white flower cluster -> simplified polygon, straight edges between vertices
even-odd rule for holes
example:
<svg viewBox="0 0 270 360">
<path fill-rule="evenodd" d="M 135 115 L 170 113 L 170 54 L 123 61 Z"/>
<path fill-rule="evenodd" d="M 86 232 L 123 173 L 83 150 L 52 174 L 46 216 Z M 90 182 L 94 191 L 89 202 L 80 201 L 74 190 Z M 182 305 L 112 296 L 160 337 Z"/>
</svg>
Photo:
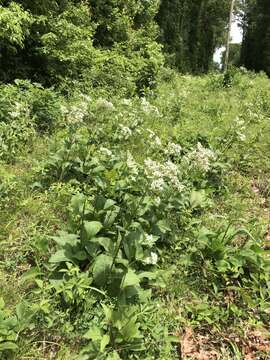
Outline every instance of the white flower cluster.
<svg viewBox="0 0 270 360">
<path fill-rule="evenodd" d="M 170 161 L 165 162 L 164 164 L 154 161 L 150 159 L 145 160 L 146 172 L 147 177 L 151 180 L 151 190 L 157 192 L 163 191 L 166 185 L 172 187 L 178 191 L 181 192 L 184 188 L 183 184 L 179 180 L 179 172 L 178 168 L 175 164 Z"/>
<path fill-rule="evenodd" d="M 149 257 L 145 258 L 144 261 L 147 264 L 152 265 L 156 265 L 158 261 L 158 255 L 156 253 L 152 252 L 151 252 Z"/>
<path fill-rule="evenodd" d="M 141 103 L 141 107 L 144 112 L 144 113 L 149 114 L 154 114 L 158 116 L 160 116 L 160 113 L 157 107 L 152 105 L 144 98 L 142 98 Z"/>
<path fill-rule="evenodd" d="M 104 147 L 100 147 L 99 151 L 104 155 L 110 157 L 112 155 L 112 151 L 111 151 L 108 149 Z"/>
<path fill-rule="evenodd" d="M 114 111 L 115 109 L 114 105 L 110 102 L 105 99 L 101 98 L 99 98 L 96 103 L 96 105 L 97 109 L 110 111 Z"/>
<path fill-rule="evenodd" d="M 139 171 L 138 166 L 131 153 L 128 150 L 127 155 L 127 166 L 129 169 L 131 174 L 134 175 L 138 175 Z"/>
<path fill-rule="evenodd" d="M 89 104 L 91 101 L 91 97 L 87 95 L 83 94 L 80 94 L 81 101 L 69 107 L 68 107 L 63 104 L 61 104 L 61 109 L 62 115 L 66 118 L 68 122 L 72 123 L 76 122 L 79 123 L 83 122 L 83 121 L 85 117 L 88 113 L 88 108 Z"/>
<path fill-rule="evenodd" d="M 120 132 L 122 136 L 126 139 L 128 139 L 132 134 L 132 130 L 127 126 L 122 125 L 124 124 L 119 124 Z"/>
<path fill-rule="evenodd" d="M 29 116 L 29 107 L 28 109 L 27 105 L 17 102 L 16 101 L 14 111 L 10 112 L 9 113 L 10 117 L 14 119 L 18 118 L 22 116 L 22 114 L 26 115 L 28 114 Z"/>
<path fill-rule="evenodd" d="M 153 247 L 153 246 L 156 242 L 158 240 L 158 236 L 155 236 L 151 234 L 145 234 L 145 236 L 144 245 L 145 245 L 149 248 Z"/>
<path fill-rule="evenodd" d="M 127 99 L 125 98 L 121 100 L 121 104 L 127 106 L 133 105 L 132 104 L 132 103 L 131 99 Z"/>
<path fill-rule="evenodd" d="M 211 165 L 211 162 L 216 160 L 216 154 L 210 149 L 204 148 L 200 142 L 198 142 L 197 147 L 196 149 L 187 155 L 187 158 L 191 165 L 194 165 L 204 172 L 206 172 L 210 169 Z"/>
<path fill-rule="evenodd" d="M 243 119 L 239 119 L 239 117 L 236 117 L 233 123 L 234 129 L 240 141 L 245 141 L 246 139 L 246 135 L 244 133 L 245 129 L 246 131 L 245 121 Z"/>
<path fill-rule="evenodd" d="M 149 133 L 149 137 L 152 143 L 153 144 L 159 147 L 163 146 L 162 145 L 162 143 L 160 139 L 152 130 L 148 129 L 145 130 Z"/>
<path fill-rule="evenodd" d="M 73 122 L 83 122 L 84 118 L 87 114 L 87 110 L 85 105 L 86 104 L 82 103 L 82 106 L 73 106 L 71 107 L 69 112 L 68 113 L 68 119 L 72 121 Z"/>
<path fill-rule="evenodd" d="M 170 142 L 167 146 L 165 150 L 165 153 L 168 155 L 180 156 L 182 151 L 182 147 L 178 144 L 176 144 L 172 142 Z"/>
</svg>

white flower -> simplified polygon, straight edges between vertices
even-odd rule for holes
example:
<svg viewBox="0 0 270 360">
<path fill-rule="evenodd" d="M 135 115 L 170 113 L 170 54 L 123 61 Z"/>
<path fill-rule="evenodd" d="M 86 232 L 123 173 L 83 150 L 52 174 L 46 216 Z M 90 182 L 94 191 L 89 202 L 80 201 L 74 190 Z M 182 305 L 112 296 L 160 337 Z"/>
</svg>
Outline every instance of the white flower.
<svg viewBox="0 0 270 360">
<path fill-rule="evenodd" d="M 112 154 L 112 152 L 108 149 L 104 147 L 102 147 L 99 149 L 101 153 L 107 156 L 111 156 Z"/>
<path fill-rule="evenodd" d="M 172 142 L 170 142 L 167 147 L 165 151 L 165 153 L 169 155 L 173 155 L 177 156 L 181 155 L 182 147 L 178 144 L 176 144 Z"/>
<path fill-rule="evenodd" d="M 155 199 L 154 197 L 154 202 L 156 206 L 159 206 L 161 204 L 161 200 L 160 197 L 156 197 Z"/>
<path fill-rule="evenodd" d="M 240 141 L 245 141 L 246 139 L 246 135 L 242 133 L 238 133 L 238 134 Z"/>
<path fill-rule="evenodd" d="M 158 108 L 152 105 L 144 98 L 142 98 L 141 103 L 142 110 L 147 114 L 154 113 L 158 116 L 160 116 L 160 114 Z"/>
<path fill-rule="evenodd" d="M 147 264 L 152 265 L 156 265 L 158 261 L 158 255 L 156 253 L 152 252 L 151 252 L 149 257 L 145 258 L 144 262 Z"/>
<path fill-rule="evenodd" d="M 158 146 L 158 147 L 162 146 L 162 143 L 160 139 L 152 130 L 148 129 L 145 130 L 149 133 L 149 137 L 153 142 L 153 144 Z"/>
<path fill-rule="evenodd" d="M 197 149 L 196 149 L 187 155 L 186 159 L 194 166 L 205 172 L 206 172 L 210 169 L 212 161 L 216 160 L 216 154 L 210 149 L 204 148 L 200 142 L 198 142 L 197 147 Z"/>
<path fill-rule="evenodd" d="M 131 137 L 130 136 L 132 135 L 132 131 L 129 127 L 125 126 L 122 124 L 119 125 L 121 133 L 125 138 Z"/>
<path fill-rule="evenodd" d="M 112 111 L 116 110 L 115 109 L 114 105 L 110 102 L 105 99 L 99 98 L 96 103 L 96 107 L 99 109 L 107 110 Z"/>
<path fill-rule="evenodd" d="M 125 98 L 123 99 L 122 99 L 121 103 L 126 106 L 128 106 L 132 104 L 132 103 L 131 99 L 127 99 Z"/>
<path fill-rule="evenodd" d="M 9 112 L 9 114 L 12 118 L 16 118 L 20 116 L 20 112 L 15 111 L 13 112 Z"/>
<path fill-rule="evenodd" d="M 152 191 L 156 192 L 160 192 L 163 191 L 163 190 L 165 186 L 165 181 L 161 178 L 157 179 L 154 179 L 152 182 L 150 187 Z"/>
<path fill-rule="evenodd" d="M 60 106 L 60 110 L 63 115 L 67 115 L 69 112 L 68 108 L 64 105 L 62 103 Z"/>
<path fill-rule="evenodd" d="M 151 191 L 161 192 L 164 188 L 166 184 L 172 187 L 180 192 L 183 191 L 184 187 L 181 183 L 179 179 L 179 171 L 177 166 L 173 162 L 169 161 L 163 164 L 157 162 L 150 159 L 145 160 L 146 171 L 147 177 L 152 181 L 151 186 Z"/>
<path fill-rule="evenodd" d="M 153 246 L 158 239 L 158 237 L 156 236 L 151 235 L 153 234 L 146 234 L 145 236 L 145 240 L 144 245 L 145 245 L 150 248 Z"/>
<path fill-rule="evenodd" d="M 138 168 L 137 164 L 134 159 L 131 153 L 128 150 L 127 155 L 127 165 L 133 175 L 138 175 Z"/>
<path fill-rule="evenodd" d="M 86 109 L 82 108 L 84 107 L 72 106 L 69 113 L 69 118 L 78 122 L 82 122 L 87 113 Z"/>
</svg>

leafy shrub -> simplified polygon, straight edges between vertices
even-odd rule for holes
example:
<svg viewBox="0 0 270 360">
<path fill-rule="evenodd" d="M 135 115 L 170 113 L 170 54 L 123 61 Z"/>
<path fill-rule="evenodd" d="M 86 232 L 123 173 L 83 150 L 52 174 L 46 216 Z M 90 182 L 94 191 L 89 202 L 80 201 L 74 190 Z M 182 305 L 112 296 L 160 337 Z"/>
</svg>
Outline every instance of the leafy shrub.
<svg viewBox="0 0 270 360">
<path fill-rule="evenodd" d="M 33 18 L 29 12 L 23 10 L 21 6 L 15 2 L 11 2 L 8 7 L 4 7 L 0 5 L 0 39 L 1 43 L 9 47 L 17 45 L 22 48 L 24 47 L 24 42 L 25 38 L 29 35 L 30 31 L 30 27 L 33 21 Z"/>
<path fill-rule="evenodd" d="M 26 101 L 27 100 L 30 107 L 30 116 L 32 117 L 36 130 L 41 133 L 46 132 L 51 132 L 59 122 L 62 117 L 61 107 L 61 103 L 58 95 L 52 89 L 44 88 L 38 84 L 32 84 L 26 81 L 16 81 L 16 83 L 22 93 L 20 96 L 25 96 Z"/>
<path fill-rule="evenodd" d="M 16 81 L 16 85 L 1 85 L 0 88 L 0 145 L 0 154 L 2 159 L 8 160 L 12 160 L 19 151 L 27 144 L 29 144 L 36 134 L 38 132 L 42 133 L 51 131 L 62 116 L 59 99 L 57 95 L 50 89 L 43 89 L 39 84 L 32 84 L 27 81 Z"/>
</svg>

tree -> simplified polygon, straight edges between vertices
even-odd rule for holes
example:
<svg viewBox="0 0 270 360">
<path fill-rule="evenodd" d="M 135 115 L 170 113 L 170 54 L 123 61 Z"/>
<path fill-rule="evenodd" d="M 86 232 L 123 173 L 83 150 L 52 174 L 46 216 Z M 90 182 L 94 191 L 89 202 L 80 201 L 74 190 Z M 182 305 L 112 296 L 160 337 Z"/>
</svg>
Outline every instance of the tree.
<svg viewBox="0 0 270 360">
<path fill-rule="evenodd" d="M 270 4 L 269 0 L 244 0 L 242 5 L 245 12 L 243 18 L 243 43 L 241 51 L 241 62 L 247 69 L 258 71 L 264 70 L 270 77 Z"/>
<path fill-rule="evenodd" d="M 161 29 L 160 41 L 164 44 L 164 48 L 167 55 L 168 63 L 181 71 L 197 73 L 206 72 L 211 68 L 213 61 L 213 55 L 217 46 L 220 46 L 223 42 L 227 24 L 227 15 L 229 11 L 229 5 L 228 0 L 162 0 L 157 19 Z"/>
<path fill-rule="evenodd" d="M 229 58 L 230 47 L 231 31 L 232 24 L 233 18 L 234 8 L 235 4 L 235 0 L 231 0 L 231 4 L 229 17 L 228 30 L 226 46 L 225 58 L 224 63 L 224 72 L 227 72 L 228 68 Z"/>
</svg>

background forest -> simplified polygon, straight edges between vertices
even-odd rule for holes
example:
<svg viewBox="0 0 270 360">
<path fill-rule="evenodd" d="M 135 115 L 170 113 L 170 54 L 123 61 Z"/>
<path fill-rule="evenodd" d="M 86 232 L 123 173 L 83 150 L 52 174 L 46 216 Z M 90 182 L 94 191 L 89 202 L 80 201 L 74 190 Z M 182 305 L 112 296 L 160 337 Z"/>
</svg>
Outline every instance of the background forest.
<svg viewBox="0 0 270 360">
<path fill-rule="evenodd" d="M 235 0 L 234 15 L 243 31 L 243 44 L 231 44 L 229 70 L 221 71 L 212 59 L 215 51 L 227 42 L 231 0 L 0 0 L 0 360 L 139 360 L 236 360 L 270 359 L 270 262 L 269 258 L 270 240 L 270 120 L 270 0 Z"/>
</svg>

